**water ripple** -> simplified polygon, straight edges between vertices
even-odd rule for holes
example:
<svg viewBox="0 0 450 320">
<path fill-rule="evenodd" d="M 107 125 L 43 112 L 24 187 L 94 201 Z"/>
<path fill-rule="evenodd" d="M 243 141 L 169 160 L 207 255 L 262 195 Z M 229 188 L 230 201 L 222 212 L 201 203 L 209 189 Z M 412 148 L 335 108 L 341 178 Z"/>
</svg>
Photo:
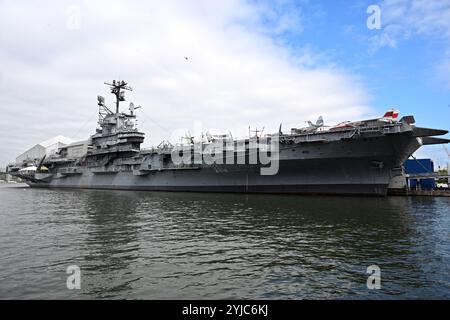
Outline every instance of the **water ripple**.
<svg viewBox="0 0 450 320">
<path fill-rule="evenodd" d="M 236 299 L 240 298 L 263 299 L 333 299 L 450 298 L 450 198 L 357 198 L 167 193 L 78 190 L 39 190 L 27 188 L 0 186 L 0 298 L 39 299 L 141 298 L 154 299 Z M 382 268 L 382 290 L 368 291 L 366 268 L 374 263 Z M 82 276 L 82 290 L 67 290 L 66 285 L 68 265 L 80 265 Z"/>
</svg>

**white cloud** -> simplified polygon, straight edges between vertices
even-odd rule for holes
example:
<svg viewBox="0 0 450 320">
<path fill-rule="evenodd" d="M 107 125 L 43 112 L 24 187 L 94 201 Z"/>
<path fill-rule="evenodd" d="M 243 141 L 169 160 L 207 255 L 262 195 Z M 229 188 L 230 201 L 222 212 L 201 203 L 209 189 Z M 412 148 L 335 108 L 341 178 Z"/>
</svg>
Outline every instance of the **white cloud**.
<svg viewBox="0 0 450 320">
<path fill-rule="evenodd" d="M 398 42 L 409 38 L 413 35 L 432 37 L 436 39 L 442 39 L 448 42 L 450 41 L 450 2 L 447 0 L 385 0 L 380 3 L 383 32 L 371 38 L 372 45 L 372 51 L 386 46 L 391 47 L 396 47 Z"/>
<path fill-rule="evenodd" d="M 381 11 L 382 28 L 381 32 L 369 38 L 369 53 L 373 54 L 382 48 L 398 48 L 402 42 L 414 37 L 422 37 L 440 44 L 443 48 L 441 53 L 437 52 L 436 55 L 440 57 L 430 62 L 434 67 L 435 72 L 433 81 L 446 89 L 450 88 L 450 1 L 446 0 L 385 0 L 380 3 Z"/>
<path fill-rule="evenodd" d="M 397 48 L 397 45 L 399 36 L 395 34 L 392 30 L 394 29 L 398 30 L 402 30 L 402 29 L 395 25 L 391 25 L 386 27 L 383 32 L 380 33 L 373 36 L 369 39 L 371 46 L 369 50 L 370 53 L 374 53 L 379 49 L 383 47 Z M 403 34 L 400 38 L 404 38 Z"/>
<path fill-rule="evenodd" d="M 157 144 L 178 128 L 191 129 L 195 121 L 202 121 L 204 129 L 215 128 L 241 135 L 247 132 L 248 125 L 266 126 L 266 130 L 275 130 L 282 121 L 287 129 L 320 115 L 330 122 L 361 118 L 370 112 L 368 95 L 356 77 L 338 68 L 316 63 L 321 60 L 309 49 L 294 52 L 273 40 L 272 36 L 292 30 L 302 34 L 301 10 L 292 13 L 289 6 L 283 11 L 239 0 L 217 1 L 60 1 L 4 1 L 0 2 L 0 39 L 2 46 L 0 53 L 0 164 L 5 164 L 29 146 L 58 134 L 83 140 L 94 131 L 96 119 L 96 94 L 107 94 L 102 82 L 119 78 L 127 80 L 136 90 L 127 96 L 137 104 L 143 105 L 144 113 L 140 112 L 140 129 L 147 134 L 146 145 Z M 79 11 L 80 16 L 72 16 Z"/>
<path fill-rule="evenodd" d="M 448 50 L 446 53 L 435 65 L 436 75 L 437 73 L 437 79 L 441 85 L 444 85 L 445 89 L 446 89 L 450 90 L 450 44 Z"/>
</svg>

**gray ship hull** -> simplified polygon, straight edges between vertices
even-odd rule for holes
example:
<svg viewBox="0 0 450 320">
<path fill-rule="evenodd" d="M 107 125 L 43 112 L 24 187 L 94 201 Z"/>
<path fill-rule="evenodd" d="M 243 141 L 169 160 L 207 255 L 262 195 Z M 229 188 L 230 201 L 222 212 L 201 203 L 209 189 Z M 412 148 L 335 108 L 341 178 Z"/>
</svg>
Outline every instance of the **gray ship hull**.
<svg viewBox="0 0 450 320">
<path fill-rule="evenodd" d="M 31 187 L 166 191 L 260 193 L 355 195 L 366 195 L 385 196 L 392 179 L 400 174 L 402 163 L 424 143 L 423 137 L 428 138 L 427 143 L 442 143 L 443 139 L 429 138 L 449 131 L 416 127 L 413 116 L 406 116 L 397 122 L 398 112 L 391 110 L 380 118 L 341 124 L 326 130 L 318 130 L 324 124 L 320 118 L 314 126 L 311 122 L 307 128 L 293 128 L 290 133 L 282 134 L 281 125 L 278 133 L 254 136 L 243 139 L 234 139 L 229 135 L 214 136 L 207 133 L 200 141 L 195 142 L 193 137 L 186 136 L 188 143 L 179 147 L 165 141 L 152 149 L 141 149 L 145 134 L 138 131 L 135 125 L 136 115 L 134 105 L 130 104 L 130 113 L 120 112 L 119 103 L 124 100 L 123 90 L 131 90 L 124 81 L 114 81 L 107 84 L 116 98 L 116 113 L 112 112 L 106 105 L 103 97 L 98 96 L 99 116 L 99 127 L 86 143 L 67 145 L 48 158 L 35 159 L 36 171 L 30 172 L 17 169 L 17 176 L 24 178 Z M 266 160 L 270 153 L 271 162 L 257 161 L 258 157 Z M 208 161 L 214 156 L 214 161 Z"/>
<path fill-rule="evenodd" d="M 213 165 L 184 168 L 163 168 L 140 174 L 135 171 L 97 171 L 84 167 L 75 174 L 36 174 L 37 181 L 27 182 L 33 187 L 132 190 L 166 191 L 211 192 L 257 193 L 308 194 L 351 195 L 366 195 L 383 196 L 387 194 L 388 186 L 396 168 L 416 150 L 421 146 L 420 141 L 410 134 L 406 133 L 370 139 L 340 140 L 327 143 L 313 143 L 286 145 L 281 145 L 279 155 L 280 159 L 278 172 L 274 175 L 260 175 L 261 166 L 245 164 Z"/>
<path fill-rule="evenodd" d="M 136 176 L 132 171 L 112 173 L 100 173 L 86 172 L 78 175 L 53 177 L 47 182 L 42 181 L 37 183 L 29 182 L 31 187 L 70 188 L 86 188 L 124 190 L 179 191 L 202 192 L 272 193 L 305 194 L 322 194 L 375 195 L 382 196 L 386 194 L 390 178 L 390 168 L 370 168 L 372 158 L 361 158 L 356 160 L 340 159 L 292 160 L 281 161 L 279 172 L 272 176 L 260 176 L 260 166 L 239 165 L 225 165 L 205 168 L 185 170 L 168 170 L 152 172 L 144 176 Z"/>
</svg>

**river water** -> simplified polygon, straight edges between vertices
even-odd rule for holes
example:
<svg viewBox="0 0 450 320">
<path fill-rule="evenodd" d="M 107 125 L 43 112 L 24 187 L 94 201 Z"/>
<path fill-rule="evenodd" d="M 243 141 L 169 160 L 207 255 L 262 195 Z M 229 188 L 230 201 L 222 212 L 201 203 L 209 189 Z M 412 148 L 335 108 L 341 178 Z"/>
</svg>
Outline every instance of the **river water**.
<svg viewBox="0 0 450 320">
<path fill-rule="evenodd" d="M 63 190 L 33 189 L 21 185 L 1 184 L 0 189 L 0 299 L 97 299 L 102 298 L 125 299 L 411 299 L 450 298 L 450 198 L 414 197 L 362 198 L 344 197 L 311 197 L 295 196 L 144 192 L 89 190 Z M 367 289 L 367 266 L 378 265 L 381 273 L 381 289 Z M 74 265 L 80 268 L 81 289 L 67 289 L 67 268 Z"/>
</svg>

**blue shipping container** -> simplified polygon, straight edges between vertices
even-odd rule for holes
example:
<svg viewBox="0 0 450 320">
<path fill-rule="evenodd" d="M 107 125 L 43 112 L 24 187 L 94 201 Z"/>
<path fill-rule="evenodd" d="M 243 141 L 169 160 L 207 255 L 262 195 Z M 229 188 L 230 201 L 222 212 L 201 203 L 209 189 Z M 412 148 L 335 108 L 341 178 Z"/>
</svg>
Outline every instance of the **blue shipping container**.
<svg viewBox="0 0 450 320">
<path fill-rule="evenodd" d="M 411 174 L 430 173 L 434 172 L 434 162 L 430 159 L 409 159 L 404 163 L 405 173 L 407 174 Z M 420 190 L 431 190 L 436 187 L 436 183 L 434 179 L 420 179 Z M 412 189 L 416 189 L 418 183 L 417 179 L 410 179 L 409 184 Z"/>
<path fill-rule="evenodd" d="M 410 174 L 429 173 L 434 172 L 434 164 L 432 160 L 430 159 L 409 159 L 405 161 L 404 165 L 405 169 L 405 173 Z"/>
</svg>

